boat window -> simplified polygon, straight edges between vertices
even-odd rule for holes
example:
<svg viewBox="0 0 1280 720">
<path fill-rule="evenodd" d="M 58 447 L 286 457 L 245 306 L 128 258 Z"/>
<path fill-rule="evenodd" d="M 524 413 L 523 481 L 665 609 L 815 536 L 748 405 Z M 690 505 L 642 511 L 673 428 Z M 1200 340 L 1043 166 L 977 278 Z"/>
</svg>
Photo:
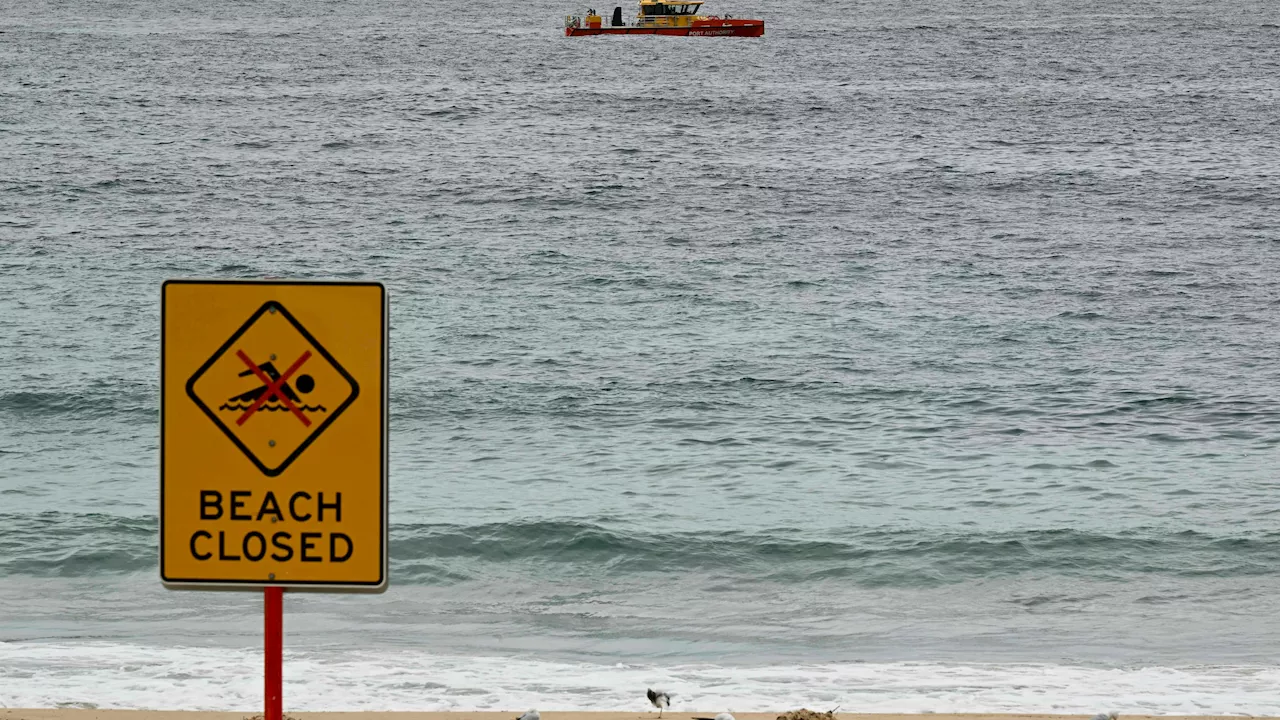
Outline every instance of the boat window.
<svg viewBox="0 0 1280 720">
<path fill-rule="evenodd" d="M 675 4 L 652 3 L 641 5 L 643 15 L 695 15 L 699 8 L 699 5 L 685 4 Z"/>
</svg>

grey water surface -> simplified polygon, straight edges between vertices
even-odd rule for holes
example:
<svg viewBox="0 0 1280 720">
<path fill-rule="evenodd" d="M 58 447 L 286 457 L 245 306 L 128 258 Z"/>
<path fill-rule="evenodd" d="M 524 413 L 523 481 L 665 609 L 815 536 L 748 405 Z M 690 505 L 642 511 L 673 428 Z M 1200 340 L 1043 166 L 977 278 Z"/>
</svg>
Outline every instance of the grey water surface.
<svg viewBox="0 0 1280 720">
<path fill-rule="evenodd" d="M 0 642 L 81 641 L 255 647 L 258 599 L 244 594 L 173 594 L 160 589 L 155 567 L 159 283 L 170 277 L 381 279 L 392 298 L 392 589 L 380 598 L 290 597 L 291 647 L 413 647 L 461 655 L 526 654 L 600 663 L 938 661 L 1185 665 L 1199 663 L 1277 664 L 1280 548 L 1280 330 L 1280 9 L 1272 2 L 973 0 L 782 2 L 715 0 L 707 11 L 766 18 L 764 38 L 563 38 L 564 6 L 551 2 L 50 2 L 0 1 Z"/>
</svg>

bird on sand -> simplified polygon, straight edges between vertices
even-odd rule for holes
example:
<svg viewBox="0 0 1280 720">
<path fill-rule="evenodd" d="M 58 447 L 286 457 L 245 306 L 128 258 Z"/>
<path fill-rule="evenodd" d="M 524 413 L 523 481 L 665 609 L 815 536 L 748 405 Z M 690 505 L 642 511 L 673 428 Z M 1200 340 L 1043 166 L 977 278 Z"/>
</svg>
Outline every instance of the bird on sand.
<svg viewBox="0 0 1280 720">
<path fill-rule="evenodd" d="M 538 711 L 534 709 L 530 709 L 522 715 L 515 720 L 541 720 L 540 715 Z"/>
<path fill-rule="evenodd" d="M 718 714 L 715 718 L 698 717 L 693 718 L 692 720 L 736 720 L 733 715 L 727 712 L 723 712 Z"/>
<path fill-rule="evenodd" d="M 1090 720 L 1118 720 L 1119 714 L 1113 711 L 1108 712 L 1102 712 L 1095 715 Z"/>
<path fill-rule="evenodd" d="M 670 705 L 670 699 L 674 694 L 664 691 L 656 691 L 651 688 L 647 690 L 647 698 L 652 705 L 660 710 L 659 718 L 662 718 L 662 711 Z"/>
</svg>

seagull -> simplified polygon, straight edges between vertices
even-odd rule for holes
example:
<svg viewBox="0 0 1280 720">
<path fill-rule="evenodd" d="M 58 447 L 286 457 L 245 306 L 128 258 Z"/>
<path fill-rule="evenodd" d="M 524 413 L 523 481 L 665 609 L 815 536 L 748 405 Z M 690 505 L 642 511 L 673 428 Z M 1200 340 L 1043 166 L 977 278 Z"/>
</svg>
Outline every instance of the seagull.
<svg viewBox="0 0 1280 720">
<path fill-rule="evenodd" d="M 1119 714 L 1113 711 L 1105 712 L 1099 713 L 1093 716 L 1090 720 L 1118 720 Z"/>
<path fill-rule="evenodd" d="M 665 691 L 656 691 L 651 688 L 647 690 L 647 698 L 652 705 L 660 710 L 659 718 L 662 718 L 662 710 L 670 706 L 670 699 L 673 694 Z"/>
<path fill-rule="evenodd" d="M 727 712 L 723 712 L 718 714 L 715 718 L 698 717 L 693 718 L 692 720 L 736 720 L 733 715 Z"/>
<path fill-rule="evenodd" d="M 530 709 L 522 715 L 515 720 L 541 720 L 540 715 L 538 711 L 534 709 Z"/>
</svg>

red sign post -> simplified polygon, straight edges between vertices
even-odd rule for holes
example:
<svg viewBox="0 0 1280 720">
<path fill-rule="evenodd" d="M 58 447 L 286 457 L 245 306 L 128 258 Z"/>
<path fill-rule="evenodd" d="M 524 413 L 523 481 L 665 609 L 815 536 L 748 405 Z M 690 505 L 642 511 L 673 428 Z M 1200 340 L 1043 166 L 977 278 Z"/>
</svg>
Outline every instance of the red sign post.
<svg viewBox="0 0 1280 720">
<path fill-rule="evenodd" d="M 282 720 L 282 683 L 283 587 L 265 587 L 264 591 L 265 627 L 265 669 L 264 674 L 265 720 Z"/>
</svg>

